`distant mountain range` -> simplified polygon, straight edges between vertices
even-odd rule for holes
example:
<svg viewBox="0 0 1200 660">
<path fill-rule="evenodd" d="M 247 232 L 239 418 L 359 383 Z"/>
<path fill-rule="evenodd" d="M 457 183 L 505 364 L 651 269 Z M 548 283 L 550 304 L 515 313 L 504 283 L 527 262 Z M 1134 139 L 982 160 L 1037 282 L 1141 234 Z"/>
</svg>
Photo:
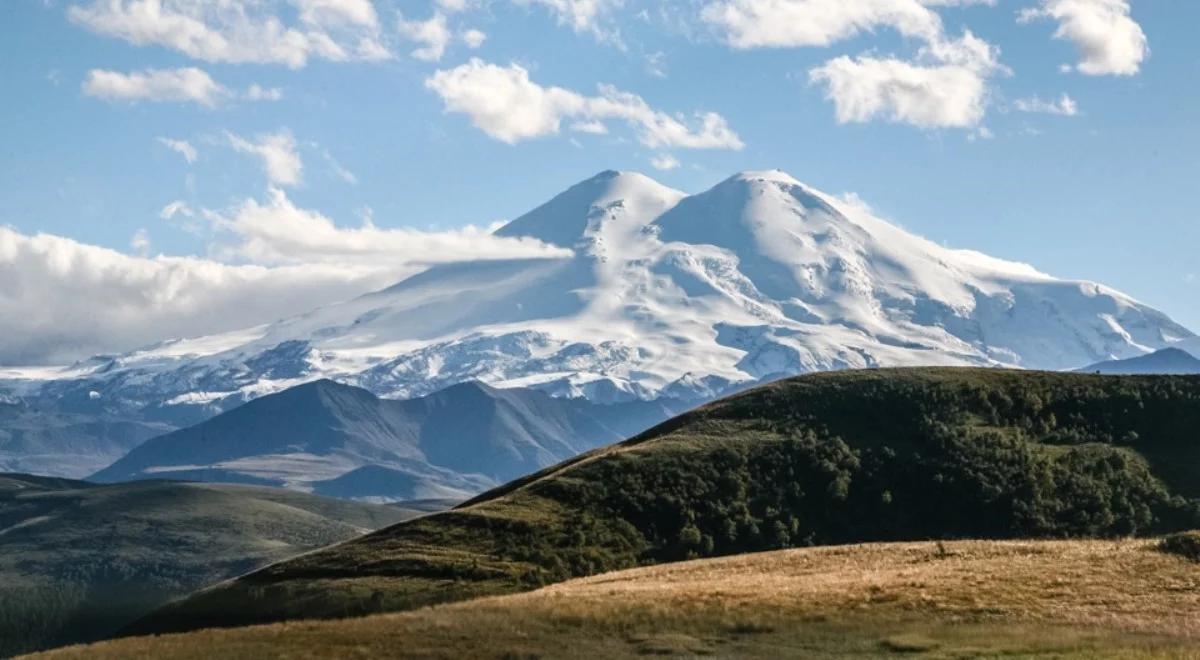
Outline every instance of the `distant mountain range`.
<svg viewBox="0 0 1200 660">
<path fill-rule="evenodd" d="M 466 497 L 599 446 L 622 440 L 680 411 L 663 403 L 637 401 L 615 404 L 597 404 L 581 399 L 554 398 L 541 391 L 525 389 L 499 390 L 477 382 L 459 384 L 425 397 L 402 401 L 381 399 L 366 390 L 321 379 L 257 399 L 204 422 L 149 440 L 90 478 L 104 482 L 162 478 L 283 486 L 343 497 L 383 501 L 444 497 Z"/>
<path fill-rule="evenodd" d="M 1116 375 L 1149 374 L 1183 375 L 1190 374 L 1200 374 L 1200 360 L 1187 351 L 1174 348 L 1166 348 L 1147 355 L 1121 360 L 1104 361 L 1078 370 L 1082 373 L 1094 373 Z"/>
</svg>

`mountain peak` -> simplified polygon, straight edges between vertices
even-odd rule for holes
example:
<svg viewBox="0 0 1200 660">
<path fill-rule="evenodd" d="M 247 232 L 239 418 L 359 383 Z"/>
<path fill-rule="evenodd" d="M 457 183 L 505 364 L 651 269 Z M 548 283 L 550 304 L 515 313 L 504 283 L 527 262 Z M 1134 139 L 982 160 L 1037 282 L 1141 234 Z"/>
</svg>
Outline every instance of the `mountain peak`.
<svg viewBox="0 0 1200 660">
<path fill-rule="evenodd" d="M 544 242 L 569 248 L 586 236 L 595 219 L 606 211 L 620 209 L 623 216 L 641 224 L 647 224 L 687 195 L 682 192 L 668 187 L 639 172 L 606 170 L 569 188 L 546 203 L 523 215 L 496 231 L 499 236 L 536 238 Z"/>
<path fill-rule="evenodd" d="M 769 170 L 750 170 L 739 172 L 725 181 L 760 182 L 769 182 L 780 183 L 793 186 L 804 186 L 804 184 L 788 173 L 782 170 L 776 169 Z"/>
</svg>

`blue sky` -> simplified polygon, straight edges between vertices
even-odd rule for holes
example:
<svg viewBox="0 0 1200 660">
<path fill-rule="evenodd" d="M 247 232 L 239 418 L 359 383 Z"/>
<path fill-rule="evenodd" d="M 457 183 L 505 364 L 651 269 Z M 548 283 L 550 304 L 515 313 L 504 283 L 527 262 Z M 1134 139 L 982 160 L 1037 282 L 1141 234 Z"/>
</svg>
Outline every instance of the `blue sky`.
<svg viewBox="0 0 1200 660">
<path fill-rule="evenodd" d="M 135 271 L 143 299 L 172 277 L 145 274 L 166 256 L 194 256 L 217 265 L 303 267 L 305 250 L 246 229 L 246 212 L 292 213 L 298 229 L 315 218 L 332 224 L 331 242 L 368 221 L 398 246 L 397 263 L 430 245 L 393 229 L 421 230 L 443 241 L 479 239 L 470 229 L 520 215 L 566 187 L 605 169 L 635 169 L 677 188 L 697 193 L 738 170 L 779 168 L 829 193 L 855 192 L 883 216 L 933 240 L 1031 264 L 1054 275 L 1095 280 L 1125 291 L 1200 331 L 1200 230 L 1192 197 L 1200 161 L 1200 53 L 1194 41 L 1200 3 L 1180 0 L 932 0 L 679 0 L 672 2 L 597 0 L 226 0 L 224 13 L 206 0 L 13 0 L 0 5 L 0 70 L 8 102 L 0 105 L 0 226 L 10 227 L 9 243 L 44 233 L 122 252 L 129 260 L 90 254 L 87 270 Z M 399 270 L 321 290 L 331 297 L 404 273 Z M 57 281 L 24 297 L 68 291 L 70 273 L 43 266 Z M 270 23 L 292 32 L 275 45 L 253 31 Z M 56 243 L 23 249 L 51 260 Z M 187 282 L 209 283 L 191 263 Z"/>
</svg>

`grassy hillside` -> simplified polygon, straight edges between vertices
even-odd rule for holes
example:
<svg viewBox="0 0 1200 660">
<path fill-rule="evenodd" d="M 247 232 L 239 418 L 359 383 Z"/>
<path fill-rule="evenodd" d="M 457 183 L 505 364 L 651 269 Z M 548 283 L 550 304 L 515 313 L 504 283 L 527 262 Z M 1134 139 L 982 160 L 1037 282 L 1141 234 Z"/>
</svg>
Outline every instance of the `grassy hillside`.
<svg viewBox="0 0 1200 660">
<path fill-rule="evenodd" d="M 66 642 L 96 639 L 110 634 L 168 600 L 278 560 L 353 537 L 418 514 L 392 506 L 360 504 L 269 488 L 152 482 L 100 486 L 86 482 L 3 473 L 0 477 L 0 656 Z"/>
<path fill-rule="evenodd" d="M 1022 541 L 877 544 L 800 549 L 660 565 L 569 581 L 528 593 L 490 598 L 408 612 L 326 622 L 290 623 L 128 639 L 50 653 L 49 658 L 331 658 L 362 657 L 480 658 L 628 658 L 659 655 L 780 658 L 917 657 L 1175 658 L 1200 657 L 1200 578 L 1192 561 L 1158 551 L 1154 540 L 1116 541 Z"/>
<path fill-rule="evenodd" d="M 449 512 L 410 521 L 340 545 L 284 562 L 193 596 L 140 622 L 133 631 L 181 630 L 301 618 L 325 618 L 401 610 L 477 596 L 527 590 L 572 577 L 661 562 L 821 544 L 944 538 L 1108 537 L 1151 534 L 1197 526 L 1200 489 L 1200 377 L 1120 377 L 966 369 L 904 369 L 816 374 L 771 384 L 688 413 L 624 443 L 596 451 L 488 493 Z"/>
</svg>

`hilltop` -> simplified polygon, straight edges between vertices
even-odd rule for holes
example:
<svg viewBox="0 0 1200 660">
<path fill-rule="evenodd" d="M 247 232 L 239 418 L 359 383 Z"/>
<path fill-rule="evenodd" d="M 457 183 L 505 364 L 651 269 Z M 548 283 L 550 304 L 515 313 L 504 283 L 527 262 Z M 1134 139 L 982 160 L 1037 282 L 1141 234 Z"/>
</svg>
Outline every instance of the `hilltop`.
<svg viewBox="0 0 1200 660">
<path fill-rule="evenodd" d="M 1200 377 L 1122 377 L 977 369 L 896 369 L 814 374 L 767 385 L 684 414 L 624 443 L 600 449 L 479 496 L 453 510 L 402 523 L 355 540 L 274 565 L 169 606 L 131 627 L 131 632 L 160 632 L 304 618 L 326 618 L 401 610 L 484 595 L 523 591 L 571 578 L 642 565 L 811 545 L 918 539 L 1124 536 L 1152 534 L 1200 526 L 1200 487 L 1194 477 L 1200 457 L 1194 431 L 1200 424 Z"/>
</svg>

